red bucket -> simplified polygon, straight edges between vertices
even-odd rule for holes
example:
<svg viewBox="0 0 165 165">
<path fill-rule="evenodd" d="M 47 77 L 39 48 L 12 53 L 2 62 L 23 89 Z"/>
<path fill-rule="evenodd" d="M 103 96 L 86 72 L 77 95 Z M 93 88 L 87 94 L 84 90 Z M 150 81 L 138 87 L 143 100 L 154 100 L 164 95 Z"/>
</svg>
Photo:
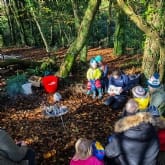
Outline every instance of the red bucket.
<svg viewBox="0 0 165 165">
<path fill-rule="evenodd" d="M 44 87 L 44 89 L 47 91 L 45 92 L 51 93 L 55 93 L 58 87 L 59 78 L 57 76 L 49 75 L 50 76 L 46 76 L 42 78 L 42 83 Z"/>
</svg>

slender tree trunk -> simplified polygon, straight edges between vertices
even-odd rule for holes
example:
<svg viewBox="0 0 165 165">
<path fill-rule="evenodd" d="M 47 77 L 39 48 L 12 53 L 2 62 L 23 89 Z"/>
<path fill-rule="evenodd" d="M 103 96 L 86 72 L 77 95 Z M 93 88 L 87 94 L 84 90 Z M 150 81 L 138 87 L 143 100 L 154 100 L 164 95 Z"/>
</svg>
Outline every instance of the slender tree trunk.
<svg viewBox="0 0 165 165">
<path fill-rule="evenodd" d="M 71 0 L 72 4 L 73 11 L 74 15 L 75 23 L 75 27 L 77 31 L 77 34 L 80 26 L 81 21 L 79 16 L 78 13 L 78 6 L 77 1 L 73 0 Z M 87 41 L 84 45 L 84 46 L 80 52 L 79 55 L 80 53 L 80 61 L 82 62 L 86 62 L 87 58 Z"/>
<path fill-rule="evenodd" d="M 9 13 L 9 10 L 7 2 L 4 0 L 3 1 L 3 3 L 6 16 L 7 16 L 9 28 L 10 29 L 11 43 L 15 42 L 14 41 L 14 33 L 12 28 L 11 17 Z"/>
<path fill-rule="evenodd" d="M 70 46 L 67 52 L 63 63 L 61 64 L 60 69 L 60 76 L 62 77 L 66 77 L 69 73 L 73 64 L 75 59 L 80 51 L 84 45 L 87 39 L 92 22 L 97 11 L 101 2 L 101 0 L 90 0 L 88 4 L 88 6 L 83 19 L 79 28 L 78 36 L 77 37 L 74 41 Z"/>
<path fill-rule="evenodd" d="M 18 28 L 17 30 L 19 31 L 20 36 L 21 40 L 21 44 L 24 45 L 25 45 L 25 40 L 23 32 L 22 27 L 18 18 L 19 16 L 18 17 L 18 12 L 16 6 L 15 7 L 15 2 L 13 1 L 14 2 L 10 5 L 10 9 L 13 14 L 14 18 Z"/>
<path fill-rule="evenodd" d="M 49 52 L 50 51 L 49 48 L 47 41 L 43 33 L 40 25 L 38 20 L 37 19 L 35 12 L 30 0 L 26 0 L 28 7 L 30 10 L 30 12 L 36 25 L 38 29 L 44 44 L 46 49 L 46 52 Z"/>
<path fill-rule="evenodd" d="M 48 47 L 47 41 L 43 33 L 40 25 L 38 21 L 34 12 L 32 10 L 32 15 L 37 27 L 39 31 L 44 44 L 46 49 L 46 53 L 47 52 L 51 51 L 49 49 L 49 45 Z"/>
<path fill-rule="evenodd" d="M 112 35 L 111 31 L 111 27 L 112 13 L 112 3 L 113 5 L 112 0 L 109 0 L 108 12 L 108 16 L 107 27 L 107 46 L 110 46 L 111 48 L 111 35 Z"/>
<path fill-rule="evenodd" d="M 17 15 L 21 30 L 20 28 L 20 30 L 24 38 L 24 41 L 27 46 L 28 44 L 26 33 L 26 28 L 24 26 L 24 16 L 26 12 L 26 10 L 24 10 L 25 6 L 23 6 L 23 1 L 19 2 L 21 1 L 15 0 L 14 0 L 13 4 L 14 2 L 14 7 L 16 12 L 16 16 Z"/>
</svg>

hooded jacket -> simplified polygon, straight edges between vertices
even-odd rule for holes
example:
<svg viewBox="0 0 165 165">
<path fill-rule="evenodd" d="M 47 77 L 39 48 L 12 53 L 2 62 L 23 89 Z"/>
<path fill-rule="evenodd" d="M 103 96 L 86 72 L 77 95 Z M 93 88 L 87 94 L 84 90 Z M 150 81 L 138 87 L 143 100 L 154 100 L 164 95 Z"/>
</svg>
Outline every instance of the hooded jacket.
<svg viewBox="0 0 165 165">
<path fill-rule="evenodd" d="M 1 129 L 0 130 L 0 165 L 26 165 L 28 164 L 27 160 L 22 160 L 25 156 L 27 151 L 27 147 L 21 147 L 17 146 L 13 140 L 6 131 L 5 131 Z"/>
<path fill-rule="evenodd" d="M 116 135 L 115 137 L 118 143 L 114 143 L 118 146 L 116 146 L 118 154 L 117 152 L 116 156 L 120 159 L 120 165 L 156 165 L 156 158 L 158 154 L 159 150 L 159 144 L 156 132 L 152 124 L 153 120 L 151 115 L 148 113 L 144 112 L 142 112 L 137 113 L 137 114 L 125 117 L 119 120 L 115 125 L 115 129 Z M 111 146 L 112 145 L 108 144 L 105 149 L 105 154 L 106 152 L 107 157 L 111 157 Z"/>
</svg>

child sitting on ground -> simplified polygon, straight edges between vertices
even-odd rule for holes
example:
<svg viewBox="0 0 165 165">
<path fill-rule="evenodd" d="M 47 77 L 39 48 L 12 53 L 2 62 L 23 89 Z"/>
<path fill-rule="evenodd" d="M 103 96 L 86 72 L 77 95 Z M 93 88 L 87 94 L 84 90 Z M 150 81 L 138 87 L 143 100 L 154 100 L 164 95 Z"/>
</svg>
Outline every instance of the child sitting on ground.
<svg viewBox="0 0 165 165">
<path fill-rule="evenodd" d="M 145 91 L 145 89 L 141 86 L 134 86 L 136 87 L 132 88 L 132 91 L 133 97 L 136 102 L 138 102 L 139 106 L 139 110 L 146 110 L 148 107 L 150 99 L 149 93 Z"/>
<path fill-rule="evenodd" d="M 96 58 L 92 58 L 90 61 L 90 67 L 87 72 L 87 77 L 88 81 L 87 86 L 88 92 L 87 90 L 87 95 L 92 94 L 93 94 L 93 98 L 95 98 L 98 91 L 98 98 L 101 99 L 102 97 L 101 82 L 100 80 L 101 76 L 101 72 L 99 68 L 97 67 L 97 63 L 95 59 Z"/>
<path fill-rule="evenodd" d="M 74 156 L 70 162 L 70 165 L 104 165 L 104 163 L 100 160 L 96 158 L 98 157 L 93 156 L 92 143 L 93 142 L 85 138 L 81 138 L 76 142 L 75 147 L 76 152 Z"/>
<path fill-rule="evenodd" d="M 128 76 L 120 72 L 122 71 L 118 70 L 114 70 L 112 73 L 112 74 L 109 79 L 109 84 L 108 91 L 109 95 L 107 99 L 103 102 L 104 105 L 111 106 L 111 108 L 115 110 L 116 109 L 122 108 L 126 102 L 127 100 L 127 95 L 129 88 L 130 90 L 129 84 L 129 80 Z"/>
<path fill-rule="evenodd" d="M 103 61 L 103 57 L 101 55 L 97 55 L 95 58 L 96 62 L 97 62 L 98 66 L 100 69 L 102 73 L 101 80 L 102 88 L 103 92 L 105 92 L 106 93 L 108 89 L 108 68 L 107 63 L 106 65 Z"/>
</svg>

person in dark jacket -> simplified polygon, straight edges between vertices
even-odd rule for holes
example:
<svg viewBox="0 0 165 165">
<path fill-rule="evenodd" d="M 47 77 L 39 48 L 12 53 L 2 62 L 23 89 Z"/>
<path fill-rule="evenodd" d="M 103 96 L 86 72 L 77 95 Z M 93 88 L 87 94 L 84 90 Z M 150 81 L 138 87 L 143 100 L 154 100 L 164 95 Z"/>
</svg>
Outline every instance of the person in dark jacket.
<svg viewBox="0 0 165 165">
<path fill-rule="evenodd" d="M 127 75 L 121 73 L 121 71 L 117 70 L 116 70 L 112 72 L 112 74 L 109 79 L 109 85 L 108 89 L 109 97 L 104 101 L 104 105 L 111 106 L 112 109 L 118 109 L 122 107 L 126 103 L 127 99 L 127 92 L 129 89 L 129 79 Z"/>
<path fill-rule="evenodd" d="M 17 145 L 6 131 L 2 129 L 0 129 L 0 165 L 34 165 L 35 163 L 35 154 L 33 150 L 27 147 L 26 146 L 24 142 L 21 142 Z"/>
<path fill-rule="evenodd" d="M 106 156 L 112 158 L 112 150 L 117 152 L 113 154 L 113 158 L 117 160 L 115 161 L 117 165 L 156 165 L 156 160 L 159 150 L 159 144 L 157 136 L 157 134 L 153 125 L 152 126 L 153 119 L 150 113 L 144 112 L 137 112 L 137 108 L 138 106 L 137 102 L 132 99 L 128 101 L 126 105 L 127 115 L 116 122 L 115 127 L 115 135 L 109 143 L 105 148 L 105 152 Z"/>
<path fill-rule="evenodd" d="M 101 55 L 97 55 L 95 58 L 96 62 L 97 62 L 98 66 L 102 73 L 101 78 L 102 89 L 104 93 L 106 93 L 108 89 L 108 75 L 109 69 L 107 64 L 103 61 L 103 57 Z"/>
</svg>

